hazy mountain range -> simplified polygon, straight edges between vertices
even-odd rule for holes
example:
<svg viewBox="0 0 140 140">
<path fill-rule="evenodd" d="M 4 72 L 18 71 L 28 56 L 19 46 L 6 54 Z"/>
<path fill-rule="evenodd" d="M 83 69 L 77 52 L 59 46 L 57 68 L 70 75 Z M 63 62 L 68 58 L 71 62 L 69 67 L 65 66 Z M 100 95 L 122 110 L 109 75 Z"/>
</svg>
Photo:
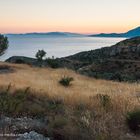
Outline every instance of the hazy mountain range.
<svg viewBox="0 0 140 140">
<path fill-rule="evenodd" d="M 56 32 L 40 33 L 35 33 L 37 32 L 33 33 L 17 34 L 5 34 L 8 36 L 16 36 L 16 35 L 20 36 L 18 35 L 23 36 L 41 36 L 56 37 L 88 37 L 86 36 L 91 37 L 123 37 L 128 38 L 140 36 L 140 27 L 137 27 L 137 28 L 127 31 L 129 32 L 121 33 L 107 33 L 93 34 L 89 35 L 83 34 L 74 33 L 66 32 Z"/>
<path fill-rule="evenodd" d="M 54 32 L 42 33 L 38 33 L 34 32 L 36 33 L 32 33 L 18 34 L 6 34 L 9 36 L 16 36 L 16 35 L 20 36 L 18 35 L 23 36 L 42 36 L 55 37 L 75 37 L 88 36 L 86 35 L 76 33 L 64 32 Z"/>
</svg>

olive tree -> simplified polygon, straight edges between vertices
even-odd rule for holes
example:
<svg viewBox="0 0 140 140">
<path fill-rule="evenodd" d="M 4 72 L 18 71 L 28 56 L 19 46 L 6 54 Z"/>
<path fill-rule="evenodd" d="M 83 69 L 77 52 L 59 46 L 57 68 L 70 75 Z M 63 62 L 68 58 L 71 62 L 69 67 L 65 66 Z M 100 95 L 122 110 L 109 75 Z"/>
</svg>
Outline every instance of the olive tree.
<svg viewBox="0 0 140 140">
<path fill-rule="evenodd" d="M 46 52 L 43 50 L 38 50 L 37 54 L 36 52 L 36 57 L 38 61 L 43 61 L 43 57 L 47 56 L 46 55 Z"/>
<path fill-rule="evenodd" d="M 9 41 L 8 43 L 8 38 L 3 35 L 0 34 L 0 56 L 4 54 L 5 51 L 8 47 Z"/>
</svg>

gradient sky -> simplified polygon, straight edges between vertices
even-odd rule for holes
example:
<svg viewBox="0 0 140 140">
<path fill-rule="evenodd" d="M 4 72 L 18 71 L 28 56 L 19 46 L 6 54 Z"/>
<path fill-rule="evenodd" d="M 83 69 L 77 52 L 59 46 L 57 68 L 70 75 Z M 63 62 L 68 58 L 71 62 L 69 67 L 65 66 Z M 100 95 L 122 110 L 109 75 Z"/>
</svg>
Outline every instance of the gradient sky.
<svg viewBox="0 0 140 140">
<path fill-rule="evenodd" d="M 130 29 L 135 27 L 140 26 L 140 16 L 139 18 L 140 10 L 140 0 L 0 0 L 0 33 L 14 33 L 37 32 L 61 31 L 85 33 L 113 32 L 124 32 Z"/>
</svg>

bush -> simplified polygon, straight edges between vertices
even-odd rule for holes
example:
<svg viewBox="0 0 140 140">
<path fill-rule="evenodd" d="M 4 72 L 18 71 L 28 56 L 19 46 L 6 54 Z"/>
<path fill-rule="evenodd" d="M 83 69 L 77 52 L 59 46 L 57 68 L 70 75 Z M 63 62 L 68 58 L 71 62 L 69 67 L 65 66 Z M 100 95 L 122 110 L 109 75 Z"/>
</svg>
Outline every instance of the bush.
<svg viewBox="0 0 140 140">
<path fill-rule="evenodd" d="M 4 114 L 9 115 L 11 114 L 14 115 L 12 114 L 16 115 L 23 111 L 24 106 L 23 104 L 27 97 L 28 88 L 24 90 L 17 90 L 14 94 L 10 93 L 11 85 L 9 85 L 8 88 L 2 91 L 0 91 L 0 114 Z"/>
<path fill-rule="evenodd" d="M 51 98 L 53 99 L 48 99 L 47 102 L 47 108 L 49 112 L 53 112 L 55 114 L 63 114 L 64 112 L 64 105 L 63 100 L 62 100 L 58 98 L 53 98 L 55 99 Z"/>
<path fill-rule="evenodd" d="M 48 64 L 51 68 L 58 68 L 59 66 L 58 62 L 57 61 L 57 60 L 49 58 L 47 59 L 46 60 Z"/>
<path fill-rule="evenodd" d="M 124 80 L 123 79 L 120 73 L 117 72 L 113 74 L 111 78 L 111 80 L 116 80 L 120 82 Z"/>
<path fill-rule="evenodd" d="M 74 79 L 71 77 L 65 77 L 65 76 L 58 82 L 62 85 L 66 87 L 69 86 L 70 86 L 71 83 Z"/>
<path fill-rule="evenodd" d="M 55 129 L 63 129 L 63 128 L 67 123 L 67 119 L 64 117 L 58 117 L 53 121 L 52 125 L 54 126 L 51 126 Z"/>
<path fill-rule="evenodd" d="M 18 59 L 14 62 L 17 64 L 25 64 L 25 61 L 21 59 Z"/>
<path fill-rule="evenodd" d="M 128 113 L 126 118 L 127 124 L 129 128 L 132 132 L 136 134 L 136 133 L 140 133 L 140 110 L 136 110 Z"/>
</svg>

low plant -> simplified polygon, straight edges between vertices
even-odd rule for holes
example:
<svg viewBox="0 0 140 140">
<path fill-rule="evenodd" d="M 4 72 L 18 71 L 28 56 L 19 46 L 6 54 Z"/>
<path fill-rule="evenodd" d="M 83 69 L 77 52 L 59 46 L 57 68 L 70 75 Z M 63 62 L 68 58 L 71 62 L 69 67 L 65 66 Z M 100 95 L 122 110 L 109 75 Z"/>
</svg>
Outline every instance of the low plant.
<svg viewBox="0 0 140 140">
<path fill-rule="evenodd" d="M 59 64 L 56 59 L 52 58 L 50 58 L 46 59 L 46 60 L 48 64 L 51 68 L 58 68 L 59 66 Z"/>
<path fill-rule="evenodd" d="M 0 110 L 1 114 L 11 115 L 12 114 L 16 115 L 20 113 L 23 110 L 24 106 L 23 104 L 27 97 L 28 88 L 24 90 L 18 90 L 14 93 L 10 93 L 11 85 L 10 85 L 4 90 L 0 91 Z"/>
<path fill-rule="evenodd" d="M 65 76 L 64 77 L 63 76 L 59 82 L 60 84 L 66 87 L 70 86 L 72 81 L 74 81 L 74 78 L 73 77 Z"/>
<path fill-rule="evenodd" d="M 135 110 L 131 112 L 129 112 L 127 113 L 127 117 L 126 118 L 127 124 L 130 130 L 134 133 L 139 133 L 140 135 L 140 110 Z"/>
</svg>

